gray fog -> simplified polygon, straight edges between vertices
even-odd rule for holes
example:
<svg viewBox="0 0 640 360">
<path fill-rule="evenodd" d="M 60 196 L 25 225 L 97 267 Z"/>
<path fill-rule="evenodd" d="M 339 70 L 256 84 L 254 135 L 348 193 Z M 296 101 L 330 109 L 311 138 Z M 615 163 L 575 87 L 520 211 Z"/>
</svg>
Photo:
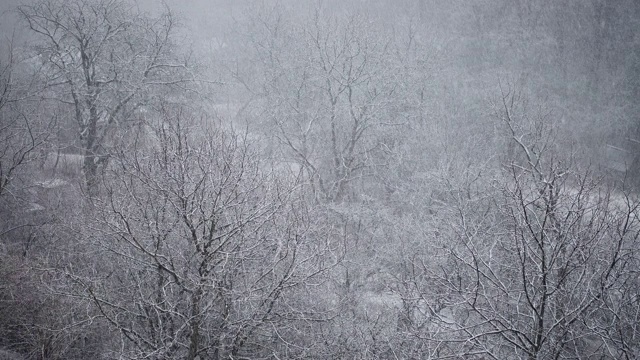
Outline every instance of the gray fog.
<svg viewBox="0 0 640 360">
<path fill-rule="evenodd" d="M 0 359 L 479 359 L 637 359 L 640 355 L 640 2 L 633 0 L 446 0 L 137 0 L 0 0 Z"/>
</svg>

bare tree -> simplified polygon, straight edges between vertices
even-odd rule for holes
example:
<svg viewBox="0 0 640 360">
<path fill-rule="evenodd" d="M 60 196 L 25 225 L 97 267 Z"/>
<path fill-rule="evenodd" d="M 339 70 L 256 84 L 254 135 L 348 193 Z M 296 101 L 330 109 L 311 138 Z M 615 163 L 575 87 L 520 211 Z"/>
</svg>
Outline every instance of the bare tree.
<svg viewBox="0 0 640 360">
<path fill-rule="evenodd" d="M 457 220 L 452 224 L 456 240 L 447 247 L 451 264 L 439 278 L 440 286 L 451 289 L 445 305 L 436 318 L 450 330 L 450 341 L 467 344 L 461 355 L 470 356 L 476 354 L 493 358 L 567 358 L 599 356 L 617 358 L 622 355 L 617 348 L 607 346 L 609 340 L 589 324 L 597 323 L 612 310 L 608 302 L 633 279 L 632 270 L 637 260 L 638 225 L 636 218 L 638 203 L 629 196 L 604 187 L 586 171 L 571 165 L 570 158 L 555 152 L 553 135 L 547 118 L 526 119 L 514 112 L 518 98 L 512 93 L 503 94 L 500 114 L 520 155 L 505 166 L 507 177 L 495 184 L 496 193 L 478 193 L 469 197 L 459 197 L 457 201 Z"/>
<path fill-rule="evenodd" d="M 43 285 L 48 276 L 36 270 L 44 263 L 54 258 L 55 248 L 61 245 L 55 241 L 52 224 L 60 219 L 55 213 L 58 208 L 54 201 L 48 202 L 39 192 L 49 180 L 38 165 L 56 122 L 56 115 L 53 111 L 45 112 L 46 104 L 34 88 L 38 74 L 34 74 L 31 59 L 15 47 L 11 38 L 3 49 L 0 61 L 0 255 L 3 259 L 0 268 L 0 348 L 9 349 L 28 358 L 78 358 L 84 356 L 94 356 L 92 346 L 85 341 L 92 331 L 78 326 L 78 304 L 72 299 L 62 298 L 46 289 Z"/>
<path fill-rule="evenodd" d="M 47 140 L 47 122 L 41 123 L 41 119 L 33 118 L 31 113 L 24 109 L 24 104 L 28 102 L 28 90 L 24 88 L 23 80 L 16 76 L 16 68 L 21 60 L 16 58 L 13 46 L 13 41 L 9 41 L 4 57 L 0 59 L 0 197 L 6 194 L 10 185 L 22 166 L 23 167 L 37 156 L 36 150 Z"/>
<path fill-rule="evenodd" d="M 333 16 L 330 9 L 318 9 L 302 24 L 291 18 L 282 9 L 275 7 L 268 12 L 264 11 L 252 18 L 252 33 L 248 35 L 259 64 L 265 74 L 251 83 L 238 76 L 262 101 L 260 105 L 268 115 L 271 127 L 267 129 L 269 136 L 281 145 L 274 151 L 299 167 L 309 181 L 318 199 L 340 202 L 348 198 L 351 184 L 372 173 L 372 169 L 384 163 L 385 137 L 390 129 L 405 122 L 397 112 L 396 104 L 401 102 L 403 75 L 394 59 L 392 40 L 386 32 L 370 24 L 366 18 L 355 15 Z"/>
<path fill-rule="evenodd" d="M 474 170 L 461 184 L 451 181 L 444 206 L 438 208 L 438 219 L 434 227 L 437 233 L 428 246 L 432 249 L 428 259 L 417 256 L 407 258 L 409 271 L 399 280 L 397 290 L 403 299 L 402 330 L 408 354 L 427 353 L 434 358 L 548 359 L 583 358 L 633 358 L 638 350 L 633 341 L 638 335 L 634 325 L 636 304 L 630 299 L 639 293 L 635 274 L 639 229 L 637 219 L 638 202 L 630 195 L 606 186 L 587 169 L 582 169 L 572 161 L 571 156 L 557 151 L 553 128 L 547 112 L 539 113 L 526 108 L 518 94 L 503 93 L 497 113 L 514 145 L 502 172 L 495 173 L 489 169 Z"/>
<path fill-rule="evenodd" d="M 210 119 L 190 115 L 190 109 L 170 105 L 178 110 L 162 109 L 163 118 L 147 125 L 148 144 L 122 154 L 110 166 L 110 175 L 105 181 L 106 197 L 95 203 L 96 218 L 94 242 L 100 249 L 101 262 L 94 278 L 68 272 L 80 286 L 80 291 L 91 299 L 101 314 L 121 335 L 120 351 L 115 350 L 114 356 L 120 358 L 235 358 L 294 351 L 279 334 L 297 322 L 321 320 L 304 299 L 304 289 L 332 263 L 325 257 L 329 245 L 314 228 L 303 203 L 297 200 L 299 190 L 291 180 L 281 181 L 269 166 L 262 166 L 242 136 L 210 130 Z"/>
<path fill-rule="evenodd" d="M 168 10 L 156 18 L 143 16 L 125 2 L 118 0 L 77 0 L 71 1 L 43 0 L 31 5 L 25 5 L 18 8 L 20 15 L 41 41 L 37 47 L 46 75 L 44 88 L 49 96 L 70 107 L 77 126 L 78 149 L 84 159 L 83 164 L 86 186 L 93 191 L 99 168 L 104 165 L 110 155 L 109 141 L 116 130 L 135 118 L 136 111 L 152 97 L 150 90 L 156 87 L 182 84 L 186 78 L 184 70 L 185 62 L 177 59 L 172 52 L 174 48 L 172 42 L 176 24 L 173 16 Z"/>
</svg>

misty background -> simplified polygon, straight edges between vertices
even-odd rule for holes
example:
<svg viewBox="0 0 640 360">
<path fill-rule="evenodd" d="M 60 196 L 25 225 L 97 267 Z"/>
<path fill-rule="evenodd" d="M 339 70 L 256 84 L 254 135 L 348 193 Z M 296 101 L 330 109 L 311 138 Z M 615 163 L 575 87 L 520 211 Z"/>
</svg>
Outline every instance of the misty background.
<svg viewBox="0 0 640 360">
<path fill-rule="evenodd" d="M 632 359 L 640 356 L 639 208 L 640 160 L 640 3 L 634 0 L 475 0 L 328 0 L 324 1 L 142 0 L 2 0 L 0 10 L 0 359 L 524 359 Z"/>
</svg>

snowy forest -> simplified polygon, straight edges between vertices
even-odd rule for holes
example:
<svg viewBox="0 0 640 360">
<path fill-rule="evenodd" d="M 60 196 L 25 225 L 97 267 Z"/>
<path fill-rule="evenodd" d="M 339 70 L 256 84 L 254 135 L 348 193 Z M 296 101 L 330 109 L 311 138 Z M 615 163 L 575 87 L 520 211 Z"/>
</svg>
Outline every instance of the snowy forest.
<svg viewBox="0 0 640 360">
<path fill-rule="evenodd" d="M 159 359 L 640 359 L 640 4 L 638 0 L 50 0 L 0 0 L 0 360 Z"/>
</svg>

